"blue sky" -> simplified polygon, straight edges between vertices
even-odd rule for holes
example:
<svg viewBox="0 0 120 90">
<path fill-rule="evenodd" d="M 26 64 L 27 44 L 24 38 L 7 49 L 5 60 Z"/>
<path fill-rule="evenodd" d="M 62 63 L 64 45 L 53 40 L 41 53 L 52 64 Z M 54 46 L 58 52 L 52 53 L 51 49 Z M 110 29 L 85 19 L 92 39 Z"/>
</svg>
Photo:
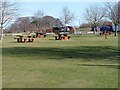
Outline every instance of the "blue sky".
<svg viewBox="0 0 120 90">
<path fill-rule="evenodd" d="M 80 23 L 85 22 L 83 17 L 83 13 L 85 9 L 86 8 L 87 8 L 92 5 L 96 4 L 103 5 L 103 2 L 19 2 L 20 10 L 19 9 L 20 15 L 21 16 L 34 16 L 34 12 L 35 13 L 39 10 L 43 10 L 45 14 L 45 15 L 49 15 L 54 17 L 55 18 L 59 18 L 61 15 L 62 8 L 67 6 L 72 13 L 74 13 L 76 18 L 75 17 L 76 21 L 75 19 L 71 24 L 75 26 L 79 25 L 79 21 Z"/>
</svg>

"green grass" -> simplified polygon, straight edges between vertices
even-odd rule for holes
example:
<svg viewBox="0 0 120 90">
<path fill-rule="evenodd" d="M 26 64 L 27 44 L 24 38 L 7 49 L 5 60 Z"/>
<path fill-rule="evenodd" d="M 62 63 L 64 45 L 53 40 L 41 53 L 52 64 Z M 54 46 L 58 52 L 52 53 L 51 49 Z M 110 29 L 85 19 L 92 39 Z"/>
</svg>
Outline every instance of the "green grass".
<svg viewBox="0 0 120 90">
<path fill-rule="evenodd" d="M 110 36 L 109 35 L 108 39 L 104 39 L 104 36 L 88 35 L 71 35 L 71 40 L 67 41 L 64 41 L 54 40 L 54 37 L 50 36 L 47 37 L 43 39 L 35 39 L 35 43 L 16 43 L 16 40 L 12 37 L 5 37 L 3 41 L 2 47 L 3 51 L 2 60 L 3 72 L 3 88 L 117 88 L 118 86 L 118 37 Z"/>
</svg>

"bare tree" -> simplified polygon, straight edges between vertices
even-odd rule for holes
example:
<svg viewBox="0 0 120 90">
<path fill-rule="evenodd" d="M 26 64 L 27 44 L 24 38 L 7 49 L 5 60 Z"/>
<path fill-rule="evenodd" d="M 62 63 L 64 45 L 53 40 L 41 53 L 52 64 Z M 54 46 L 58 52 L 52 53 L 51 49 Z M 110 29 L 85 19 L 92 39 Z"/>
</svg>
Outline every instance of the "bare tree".
<svg viewBox="0 0 120 90">
<path fill-rule="evenodd" d="M 1 35 L 0 39 L 2 40 L 3 34 L 3 30 L 11 21 L 14 17 L 16 13 L 17 9 L 16 7 L 16 3 L 12 3 L 12 2 L 6 0 L 2 0 L 1 2 L 0 0 L 0 37 Z"/>
<path fill-rule="evenodd" d="M 40 18 L 44 16 L 44 11 L 43 10 L 39 10 L 34 14 L 35 18 Z"/>
<path fill-rule="evenodd" d="M 71 20 L 72 22 L 75 18 L 74 13 L 71 12 L 68 8 L 69 7 L 64 7 L 62 10 L 61 14 L 63 15 L 60 17 L 65 26 L 67 26 L 65 25 L 71 23 Z"/>
<path fill-rule="evenodd" d="M 112 20 L 113 23 L 115 27 L 115 36 L 117 36 L 117 28 L 116 30 L 118 23 L 119 25 L 119 15 L 118 10 L 119 12 L 118 7 L 119 7 L 118 3 L 114 2 L 108 2 L 106 3 L 105 4 L 107 13 L 107 17 L 111 20 Z"/>
<path fill-rule="evenodd" d="M 42 18 L 44 15 L 44 11 L 42 10 L 38 10 L 37 13 L 34 14 L 34 18 L 35 17 L 32 22 L 34 24 L 35 24 L 38 29 L 38 30 L 42 30 L 43 25 L 43 21 Z"/>
<path fill-rule="evenodd" d="M 118 13 L 119 23 L 120 25 L 120 0 L 118 3 Z"/>
<path fill-rule="evenodd" d="M 33 25 L 34 23 L 38 29 L 38 31 L 42 32 L 46 32 L 46 28 L 52 28 L 54 25 L 56 19 L 54 17 L 50 16 L 44 16 L 40 18 L 36 18 L 32 21 Z"/>
<path fill-rule="evenodd" d="M 120 0 L 118 3 L 118 13 L 119 25 L 120 23 Z"/>
<path fill-rule="evenodd" d="M 91 26 L 95 27 L 94 28 L 94 34 L 95 32 L 96 27 L 100 25 L 101 23 L 102 22 L 103 22 L 105 18 L 104 18 L 106 14 L 102 7 L 101 7 L 98 5 L 94 5 L 92 6 L 91 6 L 85 9 L 85 12 L 83 13 L 84 17 L 85 20 L 89 22 L 87 23 L 91 23 Z"/>
<path fill-rule="evenodd" d="M 16 19 L 16 21 L 10 26 L 9 31 L 14 32 L 21 32 L 26 31 L 24 32 L 35 30 L 35 25 L 30 23 L 32 22 L 31 21 L 32 17 L 18 17 L 20 18 Z"/>
</svg>

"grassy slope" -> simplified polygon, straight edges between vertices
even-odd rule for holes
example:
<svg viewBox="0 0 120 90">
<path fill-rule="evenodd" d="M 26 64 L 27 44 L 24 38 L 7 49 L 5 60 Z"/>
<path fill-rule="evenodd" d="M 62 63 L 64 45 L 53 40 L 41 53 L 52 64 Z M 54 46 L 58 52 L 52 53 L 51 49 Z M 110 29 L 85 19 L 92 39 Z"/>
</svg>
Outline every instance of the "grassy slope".
<svg viewBox="0 0 120 90">
<path fill-rule="evenodd" d="M 78 35 L 74 36 L 74 34 L 69 41 L 57 41 L 52 38 L 54 37 L 48 37 L 44 39 L 36 39 L 34 43 L 17 43 L 15 42 L 17 41 L 10 37 L 8 38 L 4 38 L 3 45 L 3 87 L 10 87 L 23 88 L 27 87 L 31 88 L 56 87 L 67 87 L 92 88 L 104 88 L 108 87 L 109 88 L 113 88 L 118 87 L 118 73 L 117 66 L 118 62 L 117 47 L 118 44 L 117 37 L 109 36 L 108 39 L 104 39 L 104 37 L 97 36 L 91 35 Z"/>
</svg>

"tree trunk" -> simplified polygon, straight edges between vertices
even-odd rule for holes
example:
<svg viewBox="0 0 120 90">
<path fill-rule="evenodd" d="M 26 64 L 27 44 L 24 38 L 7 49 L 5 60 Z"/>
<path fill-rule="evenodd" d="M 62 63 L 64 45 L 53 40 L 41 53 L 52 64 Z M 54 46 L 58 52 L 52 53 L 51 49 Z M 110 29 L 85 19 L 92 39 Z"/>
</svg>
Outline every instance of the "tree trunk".
<svg viewBox="0 0 120 90">
<path fill-rule="evenodd" d="M 0 26 L 0 40 L 3 40 L 3 32 L 2 23 Z"/>
<path fill-rule="evenodd" d="M 115 35 L 113 36 L 117 36 L 117 25 L 115 23 Z"/>
<path fill-rule="evenodd" d="M 94 34 L 96 34 L 96 26 L 94 26 Z"/>
</svg>

